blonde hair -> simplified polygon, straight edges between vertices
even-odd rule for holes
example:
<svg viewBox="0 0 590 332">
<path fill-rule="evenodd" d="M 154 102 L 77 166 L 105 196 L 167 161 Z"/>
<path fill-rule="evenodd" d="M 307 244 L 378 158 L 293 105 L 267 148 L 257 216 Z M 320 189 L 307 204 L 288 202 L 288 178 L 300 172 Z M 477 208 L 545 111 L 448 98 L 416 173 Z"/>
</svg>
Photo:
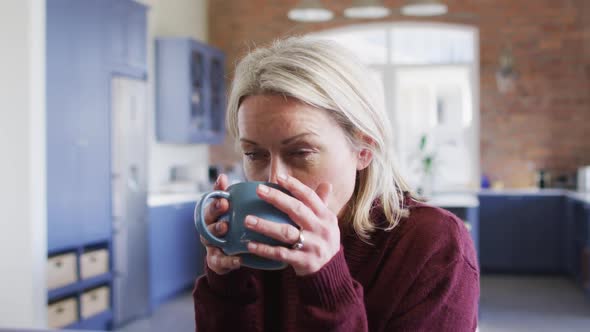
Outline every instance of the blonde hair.
<svg viewBox="0 0 590 332">
<path fill-rule="evenodd" d="M 365 239 L 377 228 L 370 216 L 372 206 L 377 198 L 380 202 L 387 220 L 386 230 L 394 228 L 402 217 L 407 216 L 407 210 L 403 207 L 404 193 L 410 191 L 408 186 L 395 167 L 392 129 L 383 102 L 383 98 L 373 80 L 369 78 L 367 69 L 349 52 L 335 42 L 304 37 L 292 37 L 274 42 L 268 47 L 255 49 L 244 57 L 237 65 L 228 101 L 227 118 L 227 126 L 231 136 L 237 140 L 239 134 L 237 122 L 240 103 L 245 97 L 253 95 L 276 94 L 291 97 L 317 108 L 326 110 L 344 130 L 350 143 L 357 149 L 368 149 L 372 152 L 373 158 L 369 166 L 358 173 L 354 192 L 342 216 L 344 220 L 351 221 L 356 234 Z"/>
</svg>

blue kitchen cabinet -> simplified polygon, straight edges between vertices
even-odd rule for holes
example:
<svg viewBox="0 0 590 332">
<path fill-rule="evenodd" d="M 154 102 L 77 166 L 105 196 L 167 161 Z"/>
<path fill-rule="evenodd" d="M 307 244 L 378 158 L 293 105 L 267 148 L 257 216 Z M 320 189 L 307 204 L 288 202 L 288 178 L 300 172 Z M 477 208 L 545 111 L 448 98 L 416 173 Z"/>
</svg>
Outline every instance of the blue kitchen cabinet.
<svg viewBox="0 0 590 332">
<path fill-rule="evenodd" d="M 566 271 L 567 267 L 564 259 L 564 243 L 565 231 L 563 226 L 567 215 L 563 214 L 565 201 L 563 195 L 513 195 L 483 194 L 479 196 L 480 202 L 480 263 L 483 271 L 492 272 L 533 273 L 539 272 L 548 273 L 558 273 Z"/>
<path fill-rule="evenodd" d="M 590 292 L 590 204 L 574 198 L 567 198 L 568 209 L 569 225 L 571 232 L 569 232 L 567 249 L 569 254 L 568 257 L 568 271 L 575 281 L 583 287 L 588 292 Z"/>
<path fill-rule="evenodd" d="M 111 241 L 111 159 L 110 142 L 111 132 L 110 99 L 111 79 L 123 65 L 115 68 L 103 50 L 113 41 L 109 36 L 110 18 L 115 15 L 113 11 L 118 8 L 123 14 L 118 14 L 125 19 L 131 17 L 136 29 L 147 30 L 145 18 L 146 10 L 144 6 L 131 1 L 109 0 L 48 0 L 47 5 L 47 134 L 48 247 L 50 252 L 95 242 Z M 124 42 L 139 45 L 146 44 L 145 33 L 130 33 Z M 135 69 L 139 68 L 145 56 L 145 48 L 134 47 Z M 128 72 L 133 72 L 131 62 L 127 61 Z"/>
<path fill-rule="evenodd" d="M 169 205 L 150 207 L 149 212 L 149 246 L 150 268 L 150 300 L 152 310 L 156 309 L 159 305 L 172 297 L 193 287 L 196 278 L 203 273 L 204 261 L 204 250 L 201 244 L 193 222 L 193 213 L 196 202 L 191 202 L 174 205 Z"/>
<path fill-rule="evenodd" d="M 518 240 L 517 227 L 513 225 L 515 219 L 519 218 L 513 214 L 518 214 L 520 203 L 519 197 L 491 196 L 479 195 L 480 207 L 480 264 L 482 271 L 492 270 L 493 271 L 506 271 L 512 269 L 515 264 L 513 254 L 516 249 Z"/>
<path fill-rule="evenodd" d="M 69 0 L 49 0 L 47 8 L 47 134 L 48 248 L 50 252 L 91 242 L 106 241 L 110 238 L 110 178 L 109 127 L 107 75 L 103 68 L 102 47 L 102 21 L 103 7 L 100 0 L 73 1 Z"/>
<path fill-rule="evenodd" d="M 145 7 L 132 1 L 110 0 L 48 0 L 46 5 L 47 95 L 47 232 L 48 256 L 68 252 L 76 253 L 79 265 L 81 255 L 88 250 L 100 248 L 108 250 L 112 261 L 111 190 L 111 133 L 110 100 L 111 78 L 115 75 L 126 75 L 145 76 L 145 67 L 138 53 L 132 56 L 137 60 L 115 66 L 105 51 L 110 42 L 108 24 L 116 4 L 127 4 L 135 16 L 144 16 L 143 20 L 135 19 L 136 24 L 145 23 Z M 78 281 L 65 286 L 48 291 L 48 301 L 52 302 L 65 297 L 80 297 L 83 292 L 96 286 L 108 286 L 112 289 L 113 274 L 109 267 L 109 272 L 87 279 L 81 279 L 78 266 Z M 79 329 L 112 329 L 113 311 L 109 309 L 87 319 L 81 319 L 67 328 Z M 139 45 L 146 43 L 145 34 L 130 34 L 132 40 L 143 36 L 143 40 L 134 42 Z"/>
<path fill-rule="evenodd" d="M 76 94 L 70 93 L 77 90 L 78 73 L 68 69 L 72 63 L 80 60 L 77 50 L 80 46 L 80 30 L 70 28 L 80 22 L 79 13 L 82 9 L 80 4 L 64 0 L 49 0 L 47 4 L 47 26 L 46 31 L 47 45 L 46 49 L 47 55 L 47 95 L 46 99 L 47 105 L 46 127 L 47 145 L 47 214 L 48 224 L 47 231 L 49 252 L 64 247 L 71 247 L 79 243 L 79 235 L 82 229 L 77 214 L 78 199 L 79 171 L 78 164 L 79 156 L 76 144 L 79 139 L 79 109 L 75 106 L 78 102 Z"/>
<path fill-rule="evenodd" d="M 146 77 L 147 69 L 147 7 L 134 1 L 126 1 L 108 0 L 106 3 L 108 14 L 105 21 L 106 33 L 105 32 L 107 54 L 106 59 L 107 64 L 115 74 L 124 74 L 128 76 L 142 79 Z"/>
<path fill-rule="evenodd" d="M 212 144 L 221 143 L 225 136 L 225 72 L 224 68 L 225 58 L 223 53 L 219 50 L 210 46 L 188 38 L 161 38 L 156 41 L 156 73 L 157 89 L 156 133 L 159 141 L 170 143 L 207 143 Z"/>
</svg>

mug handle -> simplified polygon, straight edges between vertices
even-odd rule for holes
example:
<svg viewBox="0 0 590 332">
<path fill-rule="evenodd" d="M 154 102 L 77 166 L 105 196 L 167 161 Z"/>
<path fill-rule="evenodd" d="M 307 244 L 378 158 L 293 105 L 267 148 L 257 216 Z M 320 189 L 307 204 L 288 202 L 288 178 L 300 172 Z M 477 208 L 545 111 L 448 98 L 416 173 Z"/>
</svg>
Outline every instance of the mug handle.
<svg viewBox="0 0 590 332">
<path fill-rule="evenodd" d="M 222 247 L 227 244 L 227 240 L 218 238 L 211 233 L 208 229 L 206 223 L 204 219 L 205 211 L 205 203 L 211 198 L 224 198 L 229 200 L 230 194 L 224 191 L 213 191 L 204 195 L 199 202 L 195 208 L 194 213 L 194 219 L 195 225 L 199 233 L 210 243 L 215 246 Z M 225 214 L 218 219 L 222 219 L 228 214 Z"/>
</svg>

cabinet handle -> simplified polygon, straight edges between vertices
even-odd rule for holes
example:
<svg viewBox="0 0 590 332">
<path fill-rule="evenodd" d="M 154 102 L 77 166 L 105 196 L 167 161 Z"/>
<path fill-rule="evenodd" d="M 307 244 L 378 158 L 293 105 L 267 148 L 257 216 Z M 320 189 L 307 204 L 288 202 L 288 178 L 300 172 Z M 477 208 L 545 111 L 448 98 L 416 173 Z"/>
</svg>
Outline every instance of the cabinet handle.
<svg viewBox="0 0 590 332">
<path fill-rule="evenodd" d="M 60 314 L 64 312 L 65 310 L 64 308 L 60 306 L 60 308 L 59 306 L 56 310 L 56 313 Z"/>
<path fill-rule="evenodd" d="M 54 266 L 58 268 L 62 267 L 63 264 L 61 260 L 57 260 L 59 261 L 55 261 L 54 265 L 56 265 Z"/>
</svg>

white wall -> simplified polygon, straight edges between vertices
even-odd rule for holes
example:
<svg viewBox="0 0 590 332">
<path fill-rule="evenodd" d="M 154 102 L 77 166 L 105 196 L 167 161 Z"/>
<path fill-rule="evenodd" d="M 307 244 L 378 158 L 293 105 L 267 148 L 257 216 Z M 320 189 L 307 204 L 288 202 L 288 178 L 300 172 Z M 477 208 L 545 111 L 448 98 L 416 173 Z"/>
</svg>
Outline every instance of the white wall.
<svg viewBox="0 0 590 332">
<path fill-rule="evenodd" d="M 156 142 L 155 135 L 155 80 L 154 41 L 155 37 L 172 36 L 179 36 L 190 37 L 205 42 L 207 41 L 207 26 L 208 20 L 206 0 L 141 0 L 141 2 L 151 7 L 148 13 L 149 30 L 148 35 L 148 56 L 149 76 L 148 80 L 150 116 L 150 126 L 149 133 L 150 137 L 149 192 L 156 192 L 159 186 L 168 181 L 170 167 L 178 165 L 185 165 L 200 166 L 204 173 L 209 160 L 208 151 L 208 146 L 203 144 L 198 145 L 164 144 Z"/>
<path fill-rule="evenodd" d="M 45 267 L 47 246 L 46 239 L 45 104 L 45 0 L 2 0 L 0 4 L 0 39 L 3 43 L 0 59 L 0 151 L 2 158 L 0 165 L 0 209 L 2 217 L 0 223 L 0 327 L 30 327 L 41 328 L 46 326 L 46 306 Z"/>
</svg>

